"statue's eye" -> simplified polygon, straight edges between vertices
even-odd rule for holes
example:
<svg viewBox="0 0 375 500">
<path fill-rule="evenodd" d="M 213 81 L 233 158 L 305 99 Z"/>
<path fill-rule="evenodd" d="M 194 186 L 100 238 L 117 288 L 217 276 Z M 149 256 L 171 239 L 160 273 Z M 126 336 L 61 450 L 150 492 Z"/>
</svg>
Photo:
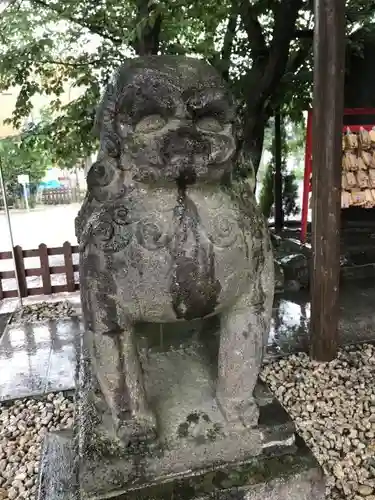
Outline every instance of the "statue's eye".
<svg viewBox="0 0 375 500">
<path fill-rule="evenodd" d="M 155 115 L 157 114 L 153 115 L 150 115 L 146 117 L 139 121 L 137 125 L 135 127 L 135 131 L 139 133 L 148 133 L 159 130 L 165 126 L 166 122 L 166 120 L 160 115 Z"/>
<path fill-rule="evenodd" d="M 198 120 L 196 124 L 197 128 L 203 131 L 208 132 L 220 132 L 224 129 L 220 122 L 216 119 L 212 117 L 206 117 Z"/>
</svg>

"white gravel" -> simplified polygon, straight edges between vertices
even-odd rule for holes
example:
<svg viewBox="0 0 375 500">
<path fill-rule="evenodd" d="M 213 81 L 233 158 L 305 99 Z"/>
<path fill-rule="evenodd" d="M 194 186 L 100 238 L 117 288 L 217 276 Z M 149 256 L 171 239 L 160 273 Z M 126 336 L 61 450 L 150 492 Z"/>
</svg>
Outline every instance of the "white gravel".
<svg viewBox="0 0 375 500">
<path fill-rule="evenodd" d="M 327 475 L 327 500 L 375 500 L 375 348 L 369 344 L 358 347 L 350 347 L 340 350 L 338 358 L 330 363 L 320 363 L 312 361 L 304 354 L 295 355 L 269 364 L 263 368 L 262 378 L 287 410 L 295 422 L 299 433 L 306 441 Z"/>
<path fill-rule="evenodd" d="M 57 394 L 49 394 L 44 400 L 30 399 L 19 400 L 10 405 L 0 404 L 0 500 L 28 499 L 32 500 L 36 499 L 38 472 L 41 449 L 46 432 L 72 427 L 73 422 L 74 404 L 61 393 Z"/>
<path fill-rule="evenodd" d="M 53 320 L 62 319 L 74 316 L 77 314 L 75 309 L 70 302 L 66 301 L 60 302 L 41 302 L 29 305 L 26 305 L 14 312 L 11 322 L 12 325 L 21 325 L 25 323 L 31 322 Z"/>
<path fill-rule="evenodd" d="M 375 500 L 375 348 L 369 344 L 358 347 L 351 347 L 340 350 L 338 358 L 330 363 L 320 363 L 312 361 L 305 354 L 299 354 L 268 364 L 263 368 L 261 376 L 284 406 L 295 422 L 298 431 L 308 444 L 327 475 L 327 500 Z M 0 500 L 36 499 L 37 479 L 41 448 L 45 434 L 49 431 L 72 427 L 75 405 L 61 393 L 48 395 L 44 400 L 26 399 L 16 401 L 11 405 L 0 405 Z"/>
</svg>

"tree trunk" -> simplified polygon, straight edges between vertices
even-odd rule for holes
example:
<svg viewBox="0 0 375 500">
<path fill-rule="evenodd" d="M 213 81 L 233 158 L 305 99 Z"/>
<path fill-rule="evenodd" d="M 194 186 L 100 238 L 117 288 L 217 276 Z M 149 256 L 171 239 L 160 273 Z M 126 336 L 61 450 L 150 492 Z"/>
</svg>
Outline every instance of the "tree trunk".
<svg viewBox="0 0 375 500">
<path fill-rule="evenodd" d="M 252 176 L 255 184 L 258 171 L 263 151 L 265 129 L 268 119 L 263 109 L 256 109 L 248 107 L 245 112 L 244 121 L 243 152 L 243 156 L 245 159 L 245 165 L 239 169 L 239 177 L 244 178 Z"/>
<path fill-rule="evenodd" d="M 275 167 L 274 182 L 274 207 L 275 225 L 275 229 L 276 233 L 281 233 L 283 226 L 283 204 L 282 195 L 283 191 L 282 180 L 283 182 L 282 175 L 282 127 L 280 110 L 278 109 L 275 114 L 275 129 L 274 152 Z"/>
<path fill-rule="evenodd" d="M 160 39 L 162 20 L 161 16 L 158 14 L 155 19 L 151 21 L 151 14 L 153 13 L 154 5 L 147 0 L 136 0 L 138 12 L 137 19 L 137 25 L 144 23 L 141 32 L 137 37 L 133 44 L 134 49 L 139 56 L 150 55 L 157 55 L 159 51 Z"/>
</svg>

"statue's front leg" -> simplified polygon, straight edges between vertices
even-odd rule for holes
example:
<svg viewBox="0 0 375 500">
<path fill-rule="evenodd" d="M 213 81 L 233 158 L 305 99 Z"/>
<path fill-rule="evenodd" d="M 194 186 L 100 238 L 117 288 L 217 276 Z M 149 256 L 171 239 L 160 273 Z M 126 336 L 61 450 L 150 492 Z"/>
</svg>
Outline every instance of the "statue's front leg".
<svg viewBox="0 0 375 500">
<path fill-rule="evenodd" d="M 257 426 L 259 413 L 253 394 L 263 358 L 264 347 L 267 341 L 272 311 L 273 295 L 273 260 L 271 254 L 266 256 L 265 262 L 259 270 L 258 277 L 250 284 L 251 288 L 248 293 L 243 295 L 231 309 L 222 315 L 221 321 L 220 344 L 218 366 L 217 398 L 224 414 L 229 422 L 237 423 L 242 422 L 245 426 L 252 427 Z"/>
<path fill-rule="evenodd" d="M 133 327 L 130 323 L 116 332 L 105 334 L 95 335 L 93 360 L 94 364 L 94 370 L 98 379 L 101 391 L 111 411 L 119 438 L 126 442 L 136 438 L 143 438 L 154 437 L 155 431 L 155 422 L 154 417 L 148 407 L 143 382 L 143 374 L 134 337 Z"/>
<path fill-rule="evenodd" d="M 134 326 L 129 316 L 119 303 L 116 284 L 112 274 L 106 269 L 100 269 L 101 263 L 97 257 L 92 257 L 81 264 L 82 275 L 81 286 L 82 304 L 85 315 L 85 333 L 90 353 L 90 358 L 93 374 L 99 384 L 100 391 L 112 415 L 113 421 L 118 437 L 127 442 L 135 438 L 147 437 L 155 434 L 155 422 L 154 417 L 148 407 L 143 382 L 143 375 L 136 344 L 134 333 Z"/>
</svg>

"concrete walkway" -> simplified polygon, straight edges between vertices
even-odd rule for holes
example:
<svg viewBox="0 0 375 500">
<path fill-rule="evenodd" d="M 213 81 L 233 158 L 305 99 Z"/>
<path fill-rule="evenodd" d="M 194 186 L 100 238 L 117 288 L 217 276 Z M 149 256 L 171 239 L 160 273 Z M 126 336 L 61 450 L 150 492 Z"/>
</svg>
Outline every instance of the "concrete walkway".
<svg viewBox="0 0 375 500">
<path fill-rule="evenodd" d="M 4 331 L 11 316 L 9 313 L 7 313 L 1 314 L 0 312 L 0 339 Z"/>
<path fill-rule="evenodd" d="M 83 327 L 79 318 L 63 320 L 17 326 L 8 325 L 0 340 L 0 401 L 25 397 L 39 396 L 49 392 L 74 389 L 75 354 L 75 346 Z M 276 295 L 269 341 L 268 352 L 270 356 L 283 355 L 302 350 L 307 350 L 309 343 L 309 330 L 310 306 L 307 294 Z M 341 317 L 339 327 L 341 344 L 375 341 L 375 316 L 374 312 L 375 296 L 375 280 L 368 279 L 364 282 L 353 282 L 341 289 Z M 80 309 L 77 294 L 74 301 L 78 313 Z M 160 342 L 154 336 L 155 342 Z"/>
<path fill-rule="evenodd" d="M 269 340 L 269 353 L 276 354 L 286 354 L 298 351 L 308 351 L 309 345 L 309 328 L 311 309 L 309 299 L 309 292 L 303 293 L 293 293 L 280 295 L 275 297 L 273 315 Z M 361 342 L 375 342 L 375 280 L 373 277 L 362 280 L 348 282 L 340 289 L 340 308 L 339 331 L 341 345 L 353 344 Z"/>
<path fill-rule="evenodd" d="M 8 326 L 0 341 L 0 401 L 33 396 L 40 396 L 49 392 L 54 392 L 72 389 L 74 386 L 75 342 L 78 341 L 81 327 L 80 320 L 72 319 L 20 326 Z"/>
</svg>

